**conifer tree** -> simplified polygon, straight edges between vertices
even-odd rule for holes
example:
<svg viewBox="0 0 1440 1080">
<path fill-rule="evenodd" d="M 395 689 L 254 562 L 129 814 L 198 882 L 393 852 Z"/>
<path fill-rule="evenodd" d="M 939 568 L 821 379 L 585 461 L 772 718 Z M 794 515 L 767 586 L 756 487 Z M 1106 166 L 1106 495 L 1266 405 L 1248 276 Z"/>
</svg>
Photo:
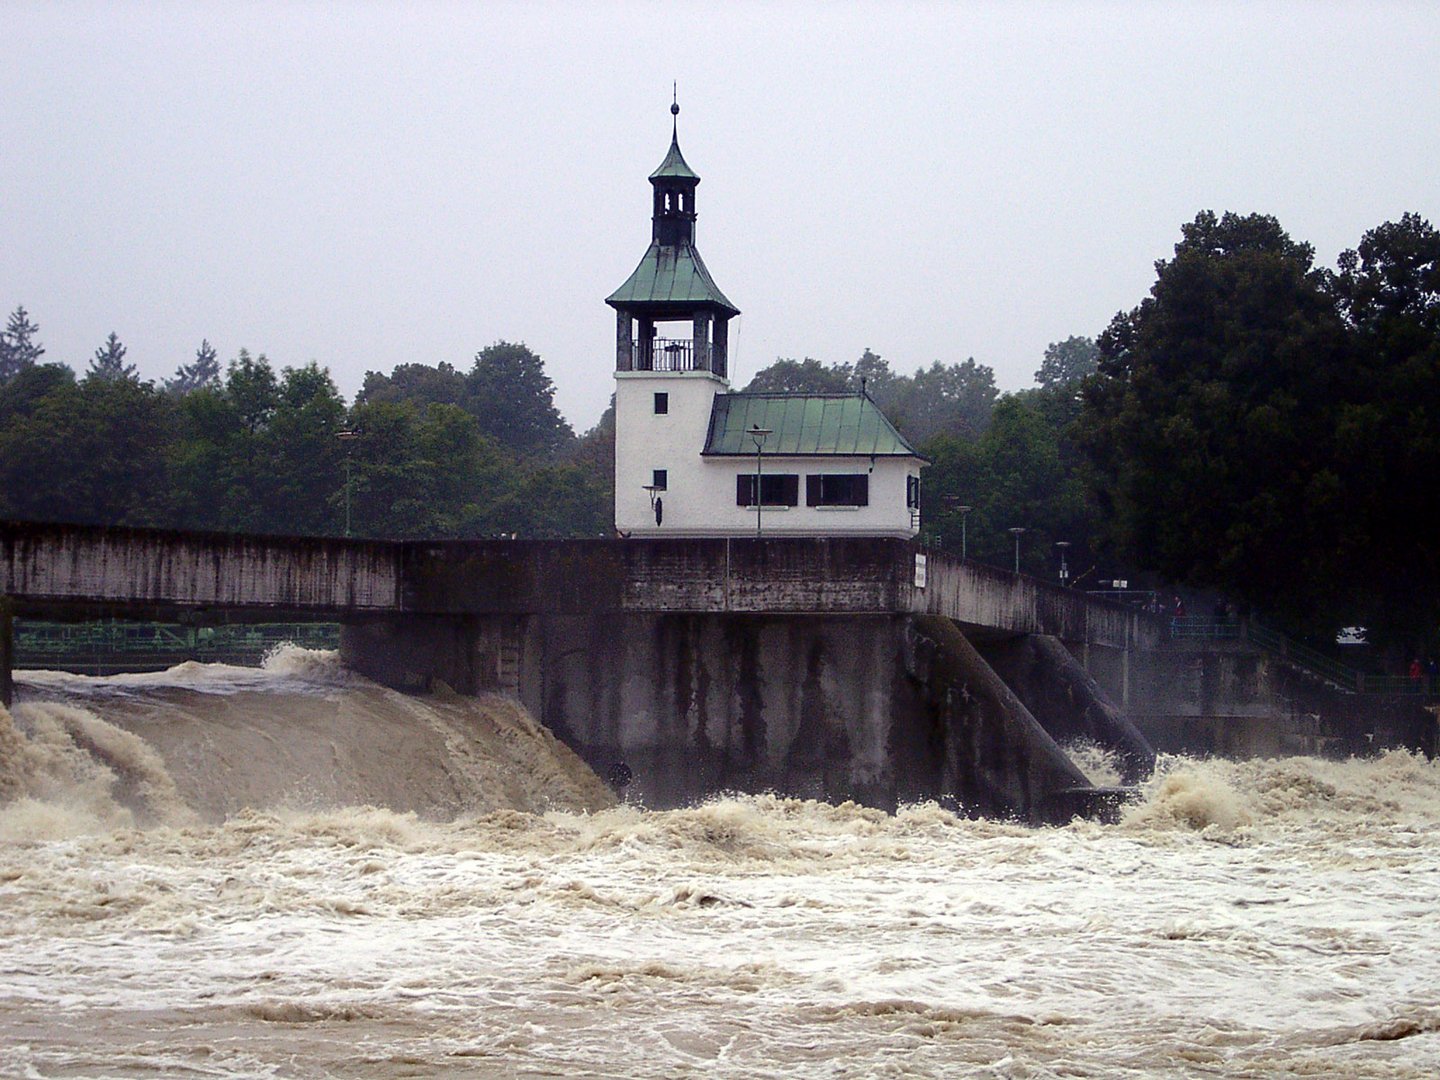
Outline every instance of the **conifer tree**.
<svg viewBox="0 0 1440 1080">
<path fill-rule="evenodd" d="M 30 321 L 26 308 L 22 304 L 12 313 L 4 331 L 0 331 L 0 383 L 6 382 L 21 371 L 36 364 L 46 350 L 33 340 L 40 327 Z"/>
<path fill-rule="evenodd" d="M 137 366 L 123 363 L 127 349 L 120 341 L 116 333 L 112 331 L 103 346 L 98 348 L 85 377 L 101 380 L 119 380 L 138 381 Z"/>
<path fill-rule="evenodd" d="M 205 338 L 197 350 L 194 361 L 178 366 L 174 378 L 165 381 L 165 388 L 172 393 L 183 396 L 205 387 L 215 387 L 219 386 L 221 369 L 216 351 Z"/>
</svg>

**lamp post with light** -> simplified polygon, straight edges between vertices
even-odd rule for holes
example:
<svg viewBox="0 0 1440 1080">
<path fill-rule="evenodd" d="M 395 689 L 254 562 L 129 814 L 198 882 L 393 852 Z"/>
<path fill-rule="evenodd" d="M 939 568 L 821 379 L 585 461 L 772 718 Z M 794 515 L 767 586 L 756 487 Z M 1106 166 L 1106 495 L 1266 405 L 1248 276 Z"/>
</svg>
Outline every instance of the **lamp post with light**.
<svg viewBox="0 0 1440 1080">
<path fill-rule="evenodd" d="M 1059 581 L 1061 586 L 1065 588 L 1068 584 L 1069 576 L 1067 557 L 1068 547 L 1072 545 L 1070 541 L 1055 541 L 1055 545 L 1059 550 L 1060 567 L 1059 568 Z"/>
<path fill-rule="evenodd" d="M 352 459 L 353 441 L 363 436 L 360 430 L 347 428 L 337 432 L 335 437 L 345 444 L 345 537 L 350 538 L 352 534 L 351 502 L 352 482 Z"/>
<path fill-rule="evenodd" d="M 756 531 L 757 539 L 761 534 L 763 505 L 762 490 L 762 469 L 763 447 L 768 436 L 773 433 L 771 429 L 760 428 L 758 424 L 754 424 L 747 433 L 754 443 L 756 448 L 757 468 L 755 483 Z"/>
<path fill-rule="evenodd" d="M 1008 529 L 1014 538 L 1014 570 L 1017 575 L 1020 571 L 1020 541 L 1022 534 L 1029 530 L 1025 527 L 1012 527 Z"/>
</svg>

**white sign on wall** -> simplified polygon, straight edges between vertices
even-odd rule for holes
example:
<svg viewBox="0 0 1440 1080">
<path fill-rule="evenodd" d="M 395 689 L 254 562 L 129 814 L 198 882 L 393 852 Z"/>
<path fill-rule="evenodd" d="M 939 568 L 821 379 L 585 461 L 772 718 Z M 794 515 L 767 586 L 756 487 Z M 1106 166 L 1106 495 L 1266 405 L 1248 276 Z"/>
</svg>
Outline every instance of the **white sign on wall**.
<svg viewBox="0 0 1440 1080">
<path fill-rule="evenodd" d="M 927 556 L 918 552 L 915 556 L 914 581 L 914 587 L 918 589 L 922 589 L 926 587 L 927 581 Z"/>
</svg>

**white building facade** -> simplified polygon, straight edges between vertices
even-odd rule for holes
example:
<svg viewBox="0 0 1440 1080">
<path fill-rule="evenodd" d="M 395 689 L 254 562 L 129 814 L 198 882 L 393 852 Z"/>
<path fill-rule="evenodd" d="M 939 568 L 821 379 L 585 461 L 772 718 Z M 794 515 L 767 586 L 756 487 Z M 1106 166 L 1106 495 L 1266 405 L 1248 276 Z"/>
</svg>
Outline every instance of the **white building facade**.
<svg viewBox="0 0 1440 1080">
<path fill-rule="evenodd" d="M 684 161 L 673 132 L 669 153 L 650 179 L 653 190 L 652 242 L 634 273 L 606 302 L 617 312 L 615 526 L 619 535 L 690 537 L 762 535 L 834 535 L 914 537 L 920 526 L 920 470 L 925 462 L 864 394 L 821 395 L 730 392 L 728 380 L 728 320 L 740 313 L 715 284 L 694 245 L 696 175 Z"/>
</svg>

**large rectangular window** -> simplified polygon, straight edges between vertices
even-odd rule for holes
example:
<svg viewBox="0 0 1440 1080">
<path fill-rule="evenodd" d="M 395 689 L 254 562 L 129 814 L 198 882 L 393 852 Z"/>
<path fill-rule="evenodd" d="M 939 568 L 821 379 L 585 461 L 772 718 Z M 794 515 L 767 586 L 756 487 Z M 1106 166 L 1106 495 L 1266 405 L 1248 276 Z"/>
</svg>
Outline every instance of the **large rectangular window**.
<svg viewBox="0 0 1440 1080">
<path fill-rule="evenodd" d="M 799 478 L 797 474 L 767 474 L 761 474 L 760 489 L 763 506 L 798 506 Z M 737 506 L 756 506 L 755 492 L 756 484 L 756 474 L 739 474 L 737 478 Z"/>
<path fill-rule="evenodd" d="M 907 507 L 911 509 L 919 509 L 921 505 L 921 484 L 920 477 L 912 475 L 907 477 Z"/>
<path fill-rule="evenodd" d="M 808 506 L 838 506 L 859 507 L 868 505 L 868 474 L 814 474 L 807 476 L 807 491 L 806 500 Z"/>
<path fill-rule="evenodd" d="M 668 392 L 654 392 L 654 414 L 659 415 L 664 415 L 668 414 L 669 395 Z"/>
</svg>

